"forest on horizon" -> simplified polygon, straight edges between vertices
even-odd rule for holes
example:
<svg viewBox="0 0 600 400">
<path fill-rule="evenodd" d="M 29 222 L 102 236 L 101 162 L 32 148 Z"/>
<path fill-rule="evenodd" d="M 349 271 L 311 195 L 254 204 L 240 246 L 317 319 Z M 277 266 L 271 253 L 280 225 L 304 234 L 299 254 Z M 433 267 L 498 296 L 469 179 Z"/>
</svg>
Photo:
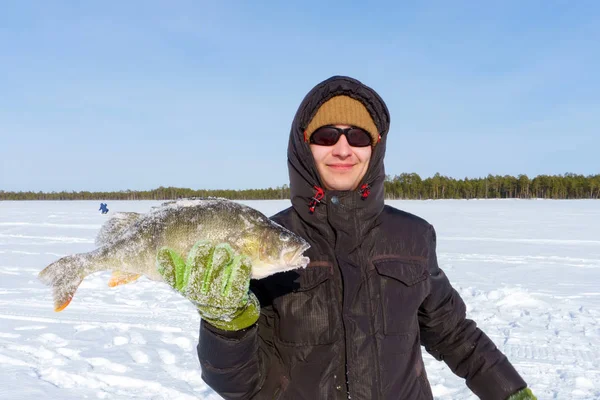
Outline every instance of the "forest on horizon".
<svg viewBox="0 0 600 400">
<path fill-rule="evenodd" d="M 600 174 L 584 176 L 579 174 L 567 173 L 563 175 L 539 175 L 531 179 L 526 175 L 510 176 L 490 175 L 486 177 L 470 179 L 456 179 L 436 173 L 433 177 L 422 179 L 417 173 L 403 173 L 395 176 L 387 175 L 384 183 L 386 199 L 506 199 L 510 198 L 529 199 L 537 198 L 546 199 L 600 199 Z M 0 190 L 0 200 L 166 200 L 193 197 L 221 197 L 233 200 L 249 200 L 290 199 L 289 185 L 285 184 L 276 188 L 231 190 L 225 189 L 197 189 L 170 187 L 161 187 L 150 190 L 129 190 L 96 192 L 86 191 L 37 192 L 31 191 L 21 191 L 17 192 Z"/>
</svg>

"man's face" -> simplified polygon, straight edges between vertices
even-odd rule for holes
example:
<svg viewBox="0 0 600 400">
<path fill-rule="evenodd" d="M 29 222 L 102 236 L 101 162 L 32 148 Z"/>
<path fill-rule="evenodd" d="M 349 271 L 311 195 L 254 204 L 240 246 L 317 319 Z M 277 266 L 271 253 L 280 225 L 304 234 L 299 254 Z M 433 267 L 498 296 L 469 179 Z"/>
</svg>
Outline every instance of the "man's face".
<svg viewBox="0 0 600 400">
<path fill-rule="evenodd" d="M 353 147 L 348 144 L 345 135 L 341 135 L 337 143 L 332 146 L 323 146 L 314 144 L 310 144 L 310 146 L 317 169 L 323 183 L 325 189 L 343 191 L 352 190 L 356 189 L 367 171 L 372 152 L 372 146 L 362 147 Z M 334 125 L 339 128 L 348 128 L 348 125 Z"/>
</svg>

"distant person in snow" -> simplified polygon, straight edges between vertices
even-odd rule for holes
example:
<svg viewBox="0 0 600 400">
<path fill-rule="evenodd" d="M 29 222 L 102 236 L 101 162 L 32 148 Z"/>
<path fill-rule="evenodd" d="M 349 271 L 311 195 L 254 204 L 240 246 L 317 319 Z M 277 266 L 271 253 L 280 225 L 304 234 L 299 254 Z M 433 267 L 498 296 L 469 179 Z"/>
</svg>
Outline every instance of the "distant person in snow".
<svg viewBox="0 0 600 400">
<path fill-rule="evenodd" d="M 465 304 L 438 264 L 436 254 L 436 233 L 433 226 L 421 218 L 384 204 L 384 159 L 390 116 L 385 103 L 375 91 L 353 78 L 336 76 L 318 84 L 306 96 L 299 107 L 292 124 L 287 153 L 292 206 L 272 217 L 274 221 L 308 240 L 312 247 L 305 252 L 311 261 L 307 268 L 276 274 L 261 280 L 240 279 L 236 265 L 223 263 L 209 254 L 193 260 L 194 267 L 206 271 L 203 285 L 179 288 L 191 299 L 197 290 L 213 292 L 198 309 L 202 318 L 198 351 L 204 381 L 225 399 L 300 399 L 405 400 L 434 399 L 422 359 L 421 346 L 438 360 L 445 362 L 455 374 L 465 379 L 470 390 L 482 400 L 535 399 L 528 386 L 506 357 L 466 314 Z M 230 286 L 243 289 L 238 296 L 231 295 Z"/>
<path fill-rule="evenodd" d="M 102 214 L 104 214 L 108 213 L 109 209 L 107 208 L 107 204 L 103 203 L 100 204 L 99 212 L 100 210 Z"/>
</svg>

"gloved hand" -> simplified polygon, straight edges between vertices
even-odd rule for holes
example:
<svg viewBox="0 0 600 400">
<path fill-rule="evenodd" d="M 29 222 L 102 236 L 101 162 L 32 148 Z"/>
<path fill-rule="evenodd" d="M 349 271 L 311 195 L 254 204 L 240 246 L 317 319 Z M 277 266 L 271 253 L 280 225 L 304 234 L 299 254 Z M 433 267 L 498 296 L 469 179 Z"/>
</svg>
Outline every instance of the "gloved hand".
<svg viewBox="0 0 600 400">
<path fill-rule="evenodd" d="M 526 388 L 510 396 L 507 400 L 537 400 L 537 397 L 534 396 L 532 392 L 529 388 Z"/>
<path fill-rule="evenodd" d="M 195 244 L 189 254 L 186 261 L 171 248 L 161 248 L 157 254 L 157 269 L 168 284 L 196 305 L 201 317 L 213 326 L 223 330 L 236 331 L 249 327 L 257 321 L 260 313 L 260 305 L 255 295 L 249 291 L 249 285 L 251 274 L 251 264 L 248 258 L 235 254 L 232 248 L 226 242 L 214 246 L 204 240 Z"/>
</svg>

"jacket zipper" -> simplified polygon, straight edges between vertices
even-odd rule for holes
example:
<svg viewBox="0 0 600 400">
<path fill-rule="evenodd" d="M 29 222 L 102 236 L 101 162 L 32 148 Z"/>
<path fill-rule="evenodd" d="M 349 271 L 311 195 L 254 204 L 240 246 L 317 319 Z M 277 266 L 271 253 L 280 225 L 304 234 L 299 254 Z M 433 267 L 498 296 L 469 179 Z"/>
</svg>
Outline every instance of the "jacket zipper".
<svg viewBox="0 0 600 400">
<path fill-rule="evenodd" d="M 349 377 L 348 360 L 348 346 L 347 333 L 345 311 L 345 288 L 344 277 L 342 273 L 339 261 L 336 256 L 336 262 L 342 285 L 342 323 L 344 334 L 344 362 L 346 394 L 346 399 L 351 400 L 350 389 Z"/>
</svg>

